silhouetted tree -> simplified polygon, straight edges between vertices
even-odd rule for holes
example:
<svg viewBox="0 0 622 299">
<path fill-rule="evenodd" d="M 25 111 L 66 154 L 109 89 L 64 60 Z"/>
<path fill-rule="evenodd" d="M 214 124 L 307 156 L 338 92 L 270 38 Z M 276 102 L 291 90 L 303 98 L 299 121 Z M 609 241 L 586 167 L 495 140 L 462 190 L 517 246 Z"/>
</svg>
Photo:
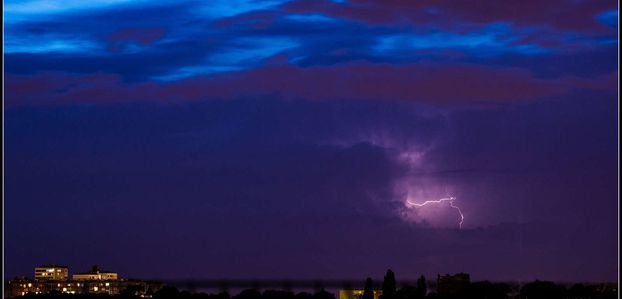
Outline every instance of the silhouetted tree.
<svg viewBox="0 0 622 299">
<path fill-rule="evenodd" d="M 365 282 L 364 290 L 363 295 L 363 299 L 374 299 L 374 296 L 373 283 L 372 279 L 368 277 Z"/>
<path fill-rule="evenodd" d="M 507 294 L 509 291 L 509 286 L 505 284 L 494 284 L 488 281 L 483 281 L 481 282 L 477 282 L 471 283 L 468 287 L 466 291 L 467 298 L 472 299 L 503 299 L 507 298 Z"/>
<path fill-rule="evenodd" d="M 396 299 L 417 299 L 417 288 L 413 286 L 407 285 L 405 285 L 398 290 L 397 289 L 396 295 Z"/>
<path fill-rule="evenodd" d="M 246 289 L 242 291 L 237 295 L 232 297 L 232 299 L 261 299 L 261 294 L 258 290 L 254 289 Z"/>
<path fill-rule="evenodd" d="M 583 284 L 578 283 L 573 285 L 567 290 L 566 297 L 569 298 L 588 298 L 590 292 L 589 291 Z"/>
<path fill-rule="evenodd" d="M 390 269 L 388 269 L 384 277 L 383 283 L 382 286 L 382 298 L 385 299 L 393 299 L 395 298 L 396 290 L 396 281 L 394 272 Z"/>
<path fill-rule="evenodd" d="M 335 299 L 335 295 L 322 289 L 318 292 L 317 292 L 313 295 L 313 299 Z"/>
<path fill-rule="evenodd" d="M 192 299 L 210 299 L 210 294 L 204 292 L 200 292 L 198 293 L 193 293 L 192 295 Z"/>
<path fill-rule="evenodd" d="M 264 299 L 294 299 L 294 295 L 293 293 L 288 291 L 274 290 L 267 290 L 263 292 L 262 297 Z"/>
<path fill-rule="evenodd" d="M 313 295 L 307 292 L 300 292 L 295 295 L 295 299 L 312 299 Z"/>
<path fill-rule="evenodd" d="M 417 285 L 416 290 L 417 288 L 416 298 L 425 298 L 425 297 L 427 294 L 427 285 L 425 277 L 422 274 L 418 280 L 417 278 Z"/>
<path fill-rule="evenodd" d="M 579 283 L 571 286 L 566 292 L 565 297 L 571 299 L 589 298 L 592 299 L 608 299 L 619 298 L 616 287 L 607 288 L 602 285 L 584 285 Z"/>
<path fill-rule="evenodd" d="M 217 294 L 210 294 L 210 299 L 230 299 L 231 297 L 229 293 L 224 291 L 221 292 Z"/>
<path fill-rule="evenodd" d="M 121 290 L 119 295 L 124 298 L 130 298 L 138 296 L 139 293 L 143 291 L 143 287 L 139 285 L 130 285 Z M 150 287 L 147 291 L 151 290 L 151 293 L 148 295 L 153 295 L 153 292 Z"/>
<path fill-rule="evenodd" d="M 559 286 L 552 282 L 548 281 L 542 281 L 536 280 L 535 282 L 529 283 L 523 286 L 520 291 L 520 297 L 524 299 L 559 299 L 563 298 L 564 291 L 563 287 Z"/>
<path fill-rule="evenodd" d="M 172 286 L 164 286 L 154 293 L 153 298 L 156 299 L 174 299 L 178 297 L 179 293 L 178 289 Z"/>
<path fill-rule="evenodd" d="M 429 299 L 438 299 L 443 298 L 442 296 L 435 292 L 431 292 L 427 294 L 426 298 Z"/>
<path fill-rule="evenodd" d="M 180 292 L 178 296 L 179 299 L 191 299 L 192 294 L 189 291 L 185 290 L 181 292 Z"/>
</svg>

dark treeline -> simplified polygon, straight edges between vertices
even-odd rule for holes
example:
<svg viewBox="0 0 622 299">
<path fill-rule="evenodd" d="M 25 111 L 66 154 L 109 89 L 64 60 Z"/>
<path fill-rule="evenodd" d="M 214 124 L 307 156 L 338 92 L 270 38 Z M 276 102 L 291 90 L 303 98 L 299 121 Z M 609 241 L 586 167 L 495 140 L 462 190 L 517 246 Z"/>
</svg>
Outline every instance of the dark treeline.
<svg viewBox="0 0 622 299">
<path fill-rule="evenodd" d="M 533 282 L 525 284 L 521 288 L 505 283 L 494 283 L 487 281 L 483 281 L 468 283 L 462 288 L 457 288 L 448 293 L 434 292 L 428 292 L 425 276 L 421 276 L 417 281 L 416 286 L 405 285 L 398 289 L 396 286 L 395 274 L 389 269 L 384 278 L 382 286 L 382 294 L 379 299 L 491 299 L 512 299 L 516 298 L 523 299 L 609 299 L 618 298 L 618 288 L 603 288 L 602 285 L 592 285 L 574 284 L 570 288 L 548 281 L 541 281 L 537 280 Z M 373 299 L 370 289 L 373 283 L 370 277 L 366 279 L 365 286 L 365 292 L 362 299 Z"/>
<path fill-rule="evenodd" d="M 153 295 L 153 299 L 269 299 L 336 299 L 335 295 L 329 292 L 324 291 L 320 291 L 313 293 L 303 292 L 295 293 L 290 291 L 274 290 L 266 290 L 262 292 L 255 289 L 246 289 L 242 291 L 237 295 L 231 296 L 226 292 L 216 293 L 217 294 L 199 293 L 190 293 L 186 291 L 179 291 L 174 287 L 164 287 Z"/>
<path fill-rule="evenodd" d="M 186 291 L 179 291 L 176 287 L 170 286 L 164 286 L 152 295 L 151 299 L 269 299 L 337 299 L 334 294 L 323 290 L 313 293 L 304 292 L 294 293 L 289 291 L 273 290 L 266 290 L 262 292 L 255 289 L 247 289 L 240 292 L 239 294 L 232 296 L 226 292 L 214 293 L 209 293 L 199 292 L 193 293 Z M 122 292 L 117 295 L 111 295 L 103 293 L 97 294 L 70 294 L 58 292 L 50 292 L 52 293 L 36 294 L 31 293 L 18 297 L 24 299 L 142 299 L 144 298 L 129 292 Z"/>
<path fill-rule="evenodd" d="M 445 288 L 441 293 L 441 289 L 430 293 L 427 287 L 426 279 L 423 275 L 417 280 L 415 285 L 403 285 L 398 289 L 394 272 L 389 269 L 383 279 L 380 292 L 374 288 L 374 281 L 369 277 L 362 283 L 363 289 L 362 294 L 353 293 L 345 298 L 336 298 L 334 294 L 323 290 L 312 293 L 304 292 L 295 293 L 290 291 L 274 290 L 266 290 L 262 292 L 256 289 L 245 289 L 236 295 L 232 296 L 226 292 L 211 293 L 180 291 L 175 286 L 165 286 L 147 296 L 153 299 L 610 299 L 617 298 L 618 292 L 618 287 L 602 287 L 605 285 L 591 285 L 575 284 L 568 288 L 562 285 L 547 281 L 536 281 L 525 284 L 520 287 L 504 283 L 493 283 L 488 281 L 468 282 Z M 119 295 L 97 294 L 71 294 L 59 293 L 35 294 L 29 293 L 21 298 L 26 299 L 143 299 L 138 294 L 137 290 L 125 289 Z"/>
</svg>

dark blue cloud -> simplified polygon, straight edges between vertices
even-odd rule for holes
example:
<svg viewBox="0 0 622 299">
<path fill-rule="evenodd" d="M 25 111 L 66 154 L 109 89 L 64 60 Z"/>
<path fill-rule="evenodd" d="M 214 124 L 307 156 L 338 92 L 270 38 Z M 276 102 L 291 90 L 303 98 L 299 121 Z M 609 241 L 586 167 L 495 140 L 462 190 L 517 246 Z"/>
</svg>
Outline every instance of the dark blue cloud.
<svg viewBox="0 0 622 299">
<path fill-rule="evenodd" d="M 283 55 L 286 63 L 302 66 L 327 65 L 355 61 L 385 62 L 398 64 L 425 61 L 467 61 L 500 66 L 520 66 L 538 72 L 542 69 L 540 61 L 559 61 L 571 56 L 598 56 L 600 52 L 613 53 L 611 43 L 616 44 L 614 32 L 595 34 L 536 25 L 530 26 L 500 20 L 487 23 L 474 23 L 454 19 L 451 25 L 429 20 L 415 25 L 366 23 L 346 18 L 311 12 L 292 12 L 278 2 L 261 4 L 249 1 L 244 5 L 233 5 L 222 3 L 207 7 L 195 2 L 180 2 L 148 5 L 129 3 L 110 5 L 93 4 L 83 9 L 67 9 L 49 13 L 39 12 L 35 1 L 25 8 L 16 5 L 9 8 L 6 43 L 7 53 L 7 71 L 14 73 L 31 73 L 51 70 L 84 73 L 103 72 L 119 74 L 127 81 L 161 80 L 170 81 L 195 76 L 256 68 L 270 61 L 272 57 Z M 148 44 L 129 41 L 120 43 L 110 39 L 116 32 L 133 29 L 158 30 L 163 34 Z M 597 70 L 594 65 L 579 65 L 570 63 L 580 69 L 575 72 Z M 602 12 L 597 18 L 610 20 L 612 13 Z M 508 64 L 499 64 L 507 57 L 513 57 Z M 31 17 L 17 18 L 21 13 Z M 534 63 L 522 64 L 526 60 Z"/>
</svg>

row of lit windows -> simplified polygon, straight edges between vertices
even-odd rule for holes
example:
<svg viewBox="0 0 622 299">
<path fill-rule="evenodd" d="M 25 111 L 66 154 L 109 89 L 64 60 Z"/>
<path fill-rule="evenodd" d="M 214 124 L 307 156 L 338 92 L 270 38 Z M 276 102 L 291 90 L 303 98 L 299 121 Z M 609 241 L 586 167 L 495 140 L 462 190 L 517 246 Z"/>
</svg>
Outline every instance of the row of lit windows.
<svg viewBox="0 0 622 299">
<path fill-rule="evenodd" d="M 41 273 L 36 273 L 35 277 L 40 276 L 47 276 L 64 277 L 62 276 L 66 277 L 67 275 L 67 273 L 47 273 L 43 272 Z"/>
<path fill-rule="evenodd" d="M 69 289 L 65 287 L 61 289 L 63 293 L 68 293 L 75 294 L 75 290 L 69 290 Z M 95 292 L 100 291 L 100 288 L 96 286 L 95 286 L 91 288 L 93 292 L 94 290 Z M 40 293 L 38 287 L 34 293 L 36 294 L 38 294 Z M 101 288 L 101 291 L 106 291 L 106 288 Z M 24 295 L 28 292 L 23 292 L 25 291 L 21 292 L 22 295 Z"/>
<path fill-rule="evenodd" d="M 38 268 L 34 270 L 36 271 L 34 272 L 62 272 L 63 270 L 64 269 L 56 268 L 50 268 L 42 269 Z M 67 271 L 66 269 L 65 271 Z"/>
<path fill-rule="evenodd" d="M 65 288 L 63 288 L 63 293 L 74 294 L 75 294 L 75 291 L 67 291 L 67 289 Z M 22 297 L 23 296 L 26 295 L 26 292 L 21 292 Z M 35 294 L 39 294 L 41 292 L 36 291 Z"/>
<path fill-rule="evenodd" d="M 23 284 L 19 286 L 26 287 L 32 287 L 32 283 L 27 283 L 29 284 Z M 81 283 L 76 283 L 76 286 L 79 287 L 84 287 L 84 283 L 80 284 Z M 102 285 L 109 286 L 110 286 L 110 283 L 107 282 Z M 68 286 L 66 287 L 70 287 L 73 285 L 70 283 L 66 285 Z M 61 287 L 61 283 L 57 284 L 57 287 Z M 98 284 L 101 286 L 102 284 L 103 283 Z"/>
</svg>

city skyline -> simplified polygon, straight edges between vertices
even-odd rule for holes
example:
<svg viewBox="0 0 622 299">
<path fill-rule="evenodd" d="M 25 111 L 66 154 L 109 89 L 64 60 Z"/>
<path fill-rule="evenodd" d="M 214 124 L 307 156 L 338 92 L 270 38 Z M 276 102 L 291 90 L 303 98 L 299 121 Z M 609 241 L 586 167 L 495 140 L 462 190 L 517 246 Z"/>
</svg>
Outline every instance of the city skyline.
<svg viewBox="0 0 622 299">
<path fill-rule="evenodd" d="M 4 205 L 5 277 L 29 275 L 34 265 L 56 263 L 84 270 L 96 263 L 130 277 L 167 280 L 198 279 L 357 279 L 389 268 L 407 278 L 468 272 L 473 280 L 601 282 L 618 281 L 618 14 L 616 1 L 523 1 L 519 2 L 448 0 L 435 1 L 309 0 L 168 1 L 116 0 L 71 1 L 49 0 L 6 0 L 4 4 Z"/>
<path fill-rule="evenodd" d="M 117 273 L 102 270 L 96 265 L 88 272 L 76 273 L 70 279 L 67 266 L 50 265 L 35 267 L 33 278 L 19 277 L 9 280 L 4 293 L 9 297 L 22 296 L 50 296 L 54 298 L 69 298 L 74 295 L 90 298 L 103 295 L 126 298 L 169 298 L 194 296 L 199 297 L 237 298 L 260 297 L 271 298 L 320 296 L 329 299 L 376 299 L 399 298 L 405 299 L 442 298 L 519 298 L 613 298 L 618 294 L 617 283 L 559 283 L 537 280 L 529 282 L 510 282 L 472 281 L 469 273 L 462 273 L 437 275 L 436 280 L 427 278 L 422 275 L 415 280 L 397 279 L 395 272 L 388 268 L 382 279 L 373 279 L 368 276 L 363 283 L 361 279 L 336 281 L 316 280 L 216 280 L 160 281 L 122 278 Z"/>
</svg>

